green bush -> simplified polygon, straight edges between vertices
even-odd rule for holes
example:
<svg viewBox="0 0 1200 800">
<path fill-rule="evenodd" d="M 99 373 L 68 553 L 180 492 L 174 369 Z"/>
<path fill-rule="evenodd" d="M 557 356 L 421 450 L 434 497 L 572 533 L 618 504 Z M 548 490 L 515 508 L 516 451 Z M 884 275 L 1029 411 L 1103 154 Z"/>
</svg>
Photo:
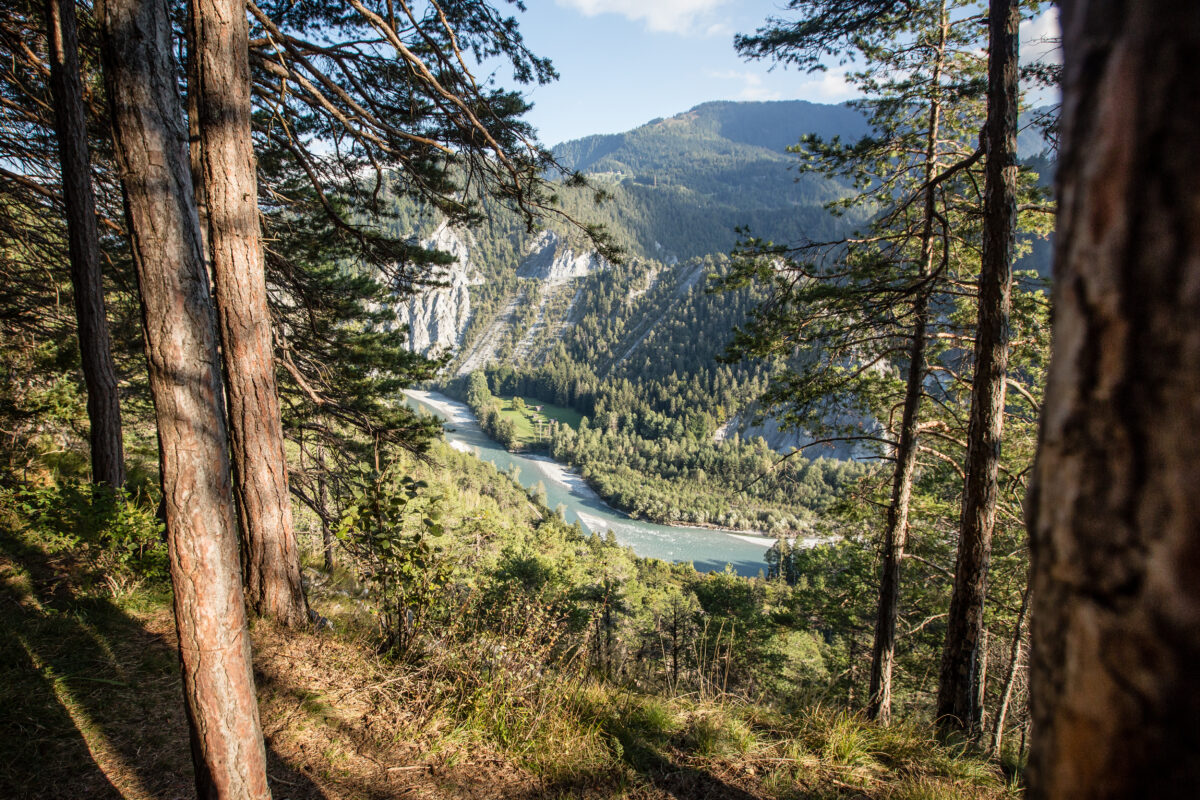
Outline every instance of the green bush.
<svg viewBox="0 0 1200 800">
<path fill-rule="evenodd" d="M 65 481 L 59 485 L 0 487 L 0 505 L 13 528 L 22 530 L 36 538 L 48 552 L 88 551 L 97 567 L 150 577 L 164 577 L 167 573 L 167 555 L 163 525 L 156 514 L 156 504 L 150 496 L 73 481 Z"/>
<path fill-rule="evenodd" d="M 366 482 L 343 514 L 336 534 L 355 556 L 360 579 L 372 587 L 382 638 L 381 650 L 399 658 L 408 657 L 425 623 L 438 610 L 443 591 L 453 574 L 452 566 L 442 554 L 439 498 L 425 493 L 428 483 L 405 477 L 397 479 L 384 474 Z"/>
</svg>

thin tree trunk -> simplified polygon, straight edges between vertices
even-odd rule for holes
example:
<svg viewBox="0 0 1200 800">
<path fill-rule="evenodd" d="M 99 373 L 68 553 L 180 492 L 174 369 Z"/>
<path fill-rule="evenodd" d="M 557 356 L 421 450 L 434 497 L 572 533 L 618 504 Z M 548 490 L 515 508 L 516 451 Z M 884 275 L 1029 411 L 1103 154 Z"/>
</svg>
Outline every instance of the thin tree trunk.
<svg viewBox="0 0 1200 800">
<path fill-rule="evenodd" d="M 899 603 L 900 573 L 908 532 L 908 519 L 917 451 L 918 421 L 926 373 L 925 364 L 929 310 L 929 290 L 926 285 L 932 274 L 934 250 L 934 226 L 936 195 L 932 180 L 937 168 L 937 141 L 940 124 L 941 102 L 936 93 L 930 105 L 925 162 L 925 190 L 923 227 L 921 235 L 922 285 L 916 288 L 906 390 L 897 445 L 892 490 L 881 556 L 882 564 L 866 715 L 886 726 L 891 720 L 892 681 Z M 938 53 L 931 79 L 932 86 L 939 86 L 943 64 L 946 27 L 944 8 Z"/>
<path fill-rule="evenodd" d="M 923 392 L 928 297 L 923 290 L 915 313 L 916 319 L 909 351 L 910 364 L 893 480 L 892 495 L 887 514 L 887 522 L 882 551 L 882 564 L 866 715 L 886 726 L 891 721 L 892 677 L 899 603 L 900 572 L 908 531 L 908 519 L 917 449 L 917 420 Z"/>
<path fill-rule="evenodd" d="M 86 120 L 79 66 L 75 8 L 73 0 L 44 0 L 44 10 L 48 32 L 51 92 L 54 101 L 56 132 L 61 167 L 63 199 L 66 211 L 70 268 L 82 370 L 87 391 L 92 477 L 94 483 L 120 488 L 125 480 L 122 428 L 117 377 L 112 356 L 102 283 L 98 232 L 87 142 Z"/>
<path fill-rule="evenodd" d="M 286 625 L 306 625 L 308 617 L 301 581 L 299 550 L 293 523 L 275 368 L 258 214 L 256 172 L 250 122 L 251 105 L 247 23 L 244 3 L 239 0 L 190 0 L 190 27 L 197 84 L 192 90 L 198 110 L 204 198 L 208 205 L 208 253 L 212 263 L 228 392 L 235 485 L 243 534 L 243 568 L 247 598 L 252 610 Z"/>
<path fill-rule="evenodd" d="M 988 647 L 989 643 L 989 631 L 985 627 L 978 638 L 978 678 L 973 682 L 975 690 L 974 704 L 980 711 L 974 727 L 970 732 L 971 736 L 976 739 L 982 736 L 982 728 L 985 723 L 986 709 L 987 674 L 989 657 Z"/>
<path fill-rule="evenodd" d="M 334 569 L 333 544 L 333 537 L 329 523 L 327 502 L 328 498 L 325 465 L 323 448 L 318 443 L 316 460 L 317 478 L 317 498 L 320 511 L 324 565 L 324 571 L 331 575 Z"/>
<path fill-rule="evenodd" d="M 679 646 L 679 608 L 677 603 L 673 601 L 672 632 L 672 694 L 676 694 L 678 690 L 679 672 L 679 664 L 678 660 Z"/>
<path fill-rule="evenodd" d="M 216 330 L 209 284 L 203 264 L 187 154 L 183 110 L 177 90 L 170 15 L 165 0 L 102 0 L 96 4 L 115 143 L 141 296 L 147 360 L 156 414 L 174 604 L 198 795 L 202 798 L 269 798 L 262 736 L 250 662 L 250 649 L 237 561 L 237 529 L 232 497 Z"/>
<path fill-rule="evenodd" d="M 1055 255 L 1054 338 L 1038 457 L 1029 506 L 1033 576 L 1031 675 L 1032 736 L 1028 796 L 1033 800 L 1081 798 L 1194 798 L 1200 783 L 1200 693 L 1195 686 L 1200 654 L 1200 261 L 1200 66 L 1200 4 L 1186 0 L 1149 0 L 1122 4 L 1077 0 L 1061 3 L 1064 47 L 1062 146 L 1058 178 L 1060 221 Z"/>
<path fill-rule="evenodd" d="M 989 11 L 990 40 L 988 78 L 988 106 L 984 140 L 986 149 L 984 225 L 967 454 L 960 523 L 960 538 L 941 666 L 937 704 L 938 723 L 945 730 L 957 730 L 975 736 L 981 731 L 982 704 L 977 703 L 980 643 L 984 628 L 984 609 L 998 489 L 998 477 L 1009 352 L 1013 249 L 1016 221 L 1018 98 L 1018 31 L 1020 19 L 1019 0 L 991 0 Z"/>
<path fill-rule="evenodd" d="M 1024 631 L 1030 603 L 1031 587 L 1027 584 L 1017 618 L 1010 650 L 1009 665 L 992 729 L 991 754 L 996 758 L 1000 757 L 1007 713 L 1016 681 L 1016 677 L 1019 673 Z"/>
</svg>

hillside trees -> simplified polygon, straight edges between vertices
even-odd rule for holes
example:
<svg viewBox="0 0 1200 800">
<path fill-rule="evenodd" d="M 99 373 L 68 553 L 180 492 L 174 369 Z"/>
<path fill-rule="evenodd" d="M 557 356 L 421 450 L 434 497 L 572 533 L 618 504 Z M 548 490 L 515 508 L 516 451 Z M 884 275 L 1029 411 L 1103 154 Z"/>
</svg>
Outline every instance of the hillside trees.
<svg viewBox="0 0 1200 800">
<path fill-rule="evenodd" d="M 784 247 L 753 237 L 739 251 L 743 266 L 724 287 L 750 281 L 775 288 L 752 322 L 737 334 L 732 353 L 762 357 L 772 353 L 790 359 L 791 371 L 773 381 L 763 398 L 781 408 L 784 421 L 794 427 L 870 444 L 878 455 L 894 463 L 882 545 L 880 588 L 868 712 L 886 721 L 901 562 L 914 559 L 935 567 L 960 526 L 972 521 L 963 546 L 977 558 L 960 569 L 975 594 L 954 600 L 959 619 L 945 646 L 957 677 L 952 694 L 970 706 L 956 715 L 975 726 L 985 688 L 974 677 L 985 655 L 976 645 L 983 629 L 986 558 L 978 528 L 992 529 L 998 505 L 1004 517 L 1003 629 L 1020 604 L 1021 590 L 1012 588 L 1008 572 L 1019 573 L 1023 541 L 1019 510 L 1026 464 L 1031 455 L 1030 424 L 1038 415 L 1045 307 L 1035 281 L 1014 293 L 1012 265 L 1017 195 L 1034 196 L 1033 175 L 1018 173 L 1014 150 L 1017 102 L 1016 5 L 1005 4 L 992 21 L 1008 38 L 996 37 L 994 75 L 986 79 L 979 53 L 974 2 L 941 6 L 943 34 L 930 22 L 939 4 L 889 3 L 850 5 L 830 1 L 790 3 L 801 15 L 799 22 L 774 21 L 755 35 L 737 39 L 743 53 L 813 69 L 828 55 L 864 58 L 866 66 L 853 77 L 865 90 L 874 133 L 854 146 L 805 139 L 796 149 L 806 158 L 805 166 L 854 176 L 858 192 L 834 208 L 873 202 L 871 227 L 845 241 Z M 984 121 L 978 101 L 983 85 L 1005 96 L 990 103 L 996 114 L 980 147 L 974 145 Z M 917 500 L 928 541 L 908 555 L 909 508 Z M 1015 422 L 1006 462 L 1000 462 L 1001 425 L 1006 416 Z M 1008 371 L 1010 328 L 1022 332 L 1016 372 Z M 927 623 L 941 617 L 938 597 L 923 598 Z M 951 525 L 945 511 L 951 499 L 962 505 L 958 527 Z M 1005 403 L 1004 387 L 1016 384 L 1017 401 Z M 1020 623 L 1012 652 L 1019 653 Z"/>
<path fill-rule="evenodd" d="M 1020 0 L 991 0 L 988 10 L 989 39 L 986 123 L 982 137 L 986 157 L 981 257 L 978 291 L 978 320 L 975 326 L 973 372 L 957 556 L 939 682 L 937 716 L 942 727 L 980 734 L 980 648 L 985 629 L 984 606 L 997 502 L 1002 433 L 1008 375 L 1013 255 L 1017 218 L 1017 152 L 1019 81 L 1018 39 L 1020 16 Z"/>
<path fill-rule="evenodd" d="M 750 238 L 739 252 L 741 264 L 722 285 L 733 288 L 755 280 L 774 289 L 751 323 L 735 334 L 731 355 L 792 358 L 792 369 L 774 378 L 763 399 L 783 409 L 783 420 L 792 426 L 879 445 L 894 463 L 881 554 L 879 597 L 867 714 L 889 721 L 901 568 L 909 527 L 909 512 L 922 432 L 922 407 L 926 398 L 930 343 L 942 328 L 964 273 L 964 258 L 972 248 L 971 221 L 963 212 L 974 203 L 971 173 L 981 156 L 972 141 L 978 128 L 978 109 L 960 89 L 977 72 L 973 31 L 943 2 L 908 9 L 911 34 L 888 39 L 901 31 L 892 25 L 855 44 L 868 62 L 858 78 L 870 95 L 864 104 L 875 132 L 852 146 L 807 138 L 796 148 L 805 159 L 805 168 L 850 176 L 861 191 L 835 206 L 872 206 L 879 210 L 868 231 L 841 242 L 809 243 L 790 249 Z M 785 54 L 811 45 L 809 38 L 780 45 Z"/>
<path fill-rule="evenodd" d="M 1200 443 L 1200 327 L 1200 156 L 1196 131 L 1200 129 L 1200 74 L 1193 55 L 1200 46 L 1200 8 L 1195 3 L 1160 0 L 1120 6 L 1076 0 L 1062 5 L 1064 67 L 1061 157 L 1057 185 L 1062 214 L 1055 256 L 1053 355 L 1029 509 L 1033 573 L 1032 745 L 1028 795 L 1035 800 L 1075 798 L 1191 797 L 1200 783 L 1200 698 L 1193 681 L 1200 654 L 1200 473 L 1195 456 Z"/>
<path fill-rule="evenodd" d="M 96 8 L 103 44 L 103 64 L 143 309 L 145 344 L 159 437 L 161 472 L 177 630 L 199 797 L 269 798 L 264 749 L 250 663 L 250 649 L 238 563 L 237 525 L 232 493 L 215 318 L 203 256 L 189 165 L 185 157 L 186 130 L 177 88 L 169 12 L 166 3 L 109 0 Z"/>
<path fill-rule="evenodd" d="M 46 27 L 48 10 L 58 20 L 69 6 L 49 8 L 41 0 L 17 3 L 0 24 L 0 121 L 0 332 L 8 376 L 0 407 L 7 433 L 5 449 L 10 459 L 27 461 L 38 453 L 63 447 L 65 439 L 53 435 L 47 418 L 65 415 L 90 444 L 93 481 L 109 484 L 124 474 L 124 458 L 117 433 L 121 427 L 117 381 L 133 381 L 124 361 L 136 330 L 130 292 L 124 291 L 132 281 L 121 242 L 110 234 L 121 229 L 119 194 L 105 165 L 103 94 L 97 90 L 94 26 L 85 12 L 73 29 L 53 38 Z M 100 188 L 92 197 L 94 214 L 86 210 L 89 172 Z M 75 103 L 55 100 L 56 94 L 70 91 L 71 75 L 75 74 Z M 63 125 L 70 131 L 69 143 L 58 136 Z M 84 228 L 90 224 L 101 233 L 93 238 Z M 73 409 L 76 395 L 81 398 L 78 419 Z M 89 148 L 97 159 L 88 170 Z M 73 441 L 74 429 L 61 434 Z M 76 21 L 62 16 L 64 26 Z M 75 55 L 74 68 L 66 61 Z"/>
</svg>

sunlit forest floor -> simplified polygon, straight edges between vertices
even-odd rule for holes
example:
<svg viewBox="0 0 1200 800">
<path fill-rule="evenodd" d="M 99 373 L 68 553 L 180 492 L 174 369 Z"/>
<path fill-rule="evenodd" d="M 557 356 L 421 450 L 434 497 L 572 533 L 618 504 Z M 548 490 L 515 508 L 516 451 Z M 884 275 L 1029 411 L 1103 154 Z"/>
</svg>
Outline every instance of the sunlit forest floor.
<svg viewBox="0 0 1200 800">
<path fill-rule="evenodd" d="M 536 668 L 520 639 L 432 647 L 414 664 L 397 665 L 377 656 L 362 621 L 366 606 L 348 577 L 327 580 L 310 570 L 312 605 L 332 620 L 332 630 L 284 631 L 260 622 L 253 630 L 256 675 L 273 792 L 276 800 L 310 798 L 1003 798 L 1019 794 L 992 765 L 937 743 L 929 729 L 910 724 L 881 729 L 842 711 L 819 708 L 788 717 L 734 698 L 665 697 L 634 694 L 590 679 L 583 670 L 567 674 Z M 18 798 L 181 798 L 194 793 L 169 594 L 161 584 L 104 577 L 69 552 L 51 553 L 31 536 L 5 529 L 0 547 L 0 796 Z"/>
</svg>

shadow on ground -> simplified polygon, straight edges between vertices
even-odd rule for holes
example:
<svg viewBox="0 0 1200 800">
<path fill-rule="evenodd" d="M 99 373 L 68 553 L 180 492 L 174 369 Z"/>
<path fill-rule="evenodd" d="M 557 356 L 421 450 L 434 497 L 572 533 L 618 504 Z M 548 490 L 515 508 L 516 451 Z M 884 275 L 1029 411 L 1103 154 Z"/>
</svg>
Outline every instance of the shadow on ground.
<svg viewBox="0 0 1200 800">
<path fill-rule="evenodd" d="M 104 588 L 79 593 L 76 587 L 98 579 L 70 562 L 21 543 L 7 531 L 0 531 L 0 798 L 141 798 L 165 800 L 194 796 L 193 774 L 170 611 L 152 611 L 142 620 L 100 595 Z M 325 800 L 326 795 L 309 779 L 269 751 L 269 770 L 276 799 Z"/>
</svg>

